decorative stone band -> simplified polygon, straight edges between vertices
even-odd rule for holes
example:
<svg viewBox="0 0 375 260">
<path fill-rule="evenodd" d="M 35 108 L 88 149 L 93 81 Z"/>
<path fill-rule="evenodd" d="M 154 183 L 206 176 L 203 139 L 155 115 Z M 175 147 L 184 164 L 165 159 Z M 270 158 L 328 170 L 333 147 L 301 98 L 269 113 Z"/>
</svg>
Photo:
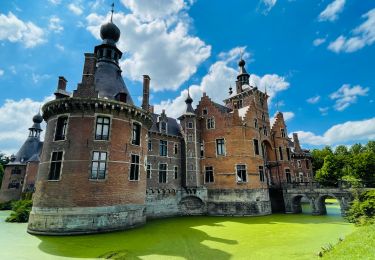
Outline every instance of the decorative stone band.
<svg viewBox="0 0 375 260">
<path fill-rule="evenodd" d="M 130 117 L 145 124 L 149 129 L 152 124 L 152 117 L 150 112 L 134 106 L 121 102 L 115 100 L 111 100 L 96 98 L 86 98 L 70 97 L 66 98 L 54 100 L 47 103 L 42 107 L 43 115 L 44 120 L 48 120 L 51 116 L 58 114 L 80 111 L 84 112 L 89 111 L 104 113 L 103 112 L 114 115 L 123 115 L 126 117 Z"/>
<path fill-rule="evenodd" d="M 101 207 L 85 207 L 63 208 L 47 208 L 33 207 L 30 215 L 27 233 L 45 235 L 62 235 L 85 234 L 105 232 L 128 229 L 145 224 L 146 220 L 145 209 L 145 205 L 139 205 L 134 204 L 130 205 L 121 205 Z"/>
</svg>

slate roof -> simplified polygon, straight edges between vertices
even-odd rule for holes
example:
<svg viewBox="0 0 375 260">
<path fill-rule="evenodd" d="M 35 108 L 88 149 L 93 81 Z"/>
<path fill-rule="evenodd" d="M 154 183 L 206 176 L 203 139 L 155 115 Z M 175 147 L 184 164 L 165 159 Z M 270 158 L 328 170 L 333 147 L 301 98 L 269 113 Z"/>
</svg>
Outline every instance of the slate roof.
<svg viewBox="0 0 375 260">
<path fill-rule="evenodd" d="M 232 111 L 231 109 L 227 107 L 222 105 L 215 102 L 212 102 L 216 108 L 217 108 L 223 113 L 228 113 Z"/>
<path fill-rule="evenodd" d="M 180 127 L 176 119 L 168 117 L 167 118 L 167 133 L 168 135 L 181 136 Z M 158 117 L 161 115 L 157 114 L 154 114 L 154 113 L 152 114 L 153 122 L 152 126 L 149 131 L 152 132 L 161 133 L 158 126 Z"/>
<path fill-rule="evenodd" d="M 25 163 L 29 161 L 36 161 L 37 158 L 39 162 L 39 155 L 41 152 L 43 145 L 43 144 L 38 137 L 28 137 L 25 142 L 15 156 L 15 160 L 12 161 L 8 164 L 21 164 Z"/>
</svg>

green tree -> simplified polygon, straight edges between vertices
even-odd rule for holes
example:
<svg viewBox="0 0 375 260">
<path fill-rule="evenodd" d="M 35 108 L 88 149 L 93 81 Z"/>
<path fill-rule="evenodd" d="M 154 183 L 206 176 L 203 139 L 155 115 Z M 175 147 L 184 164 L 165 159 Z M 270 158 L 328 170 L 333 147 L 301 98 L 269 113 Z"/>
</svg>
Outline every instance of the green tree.
<svg viewBox="0 0 375 260">
<path fill-rule="evenodd" d="M 348 148 L 344 145 L 338 145 L 335 150 L 334 154 L 337 155 L 349 155 L 349 153 Z"/>
<path fill-rule="evenodd" d="M 312 163 L 314 172 L 315 172 L 322 168 L 323 164 L 324 164 L 324 160 L 327 155 L 331 155 L 333 154 L 332 149 L 328 146 L 327 146 L 322 149 L 323 150 L 315 149 L 311 152 L 312 158 Z"/>
<path fill-rule="evenodd" d="M 321 183 L 321 184 L 330 186 L 333 185 L 337 185 L 339 180 L 341 179 L 343 175 L 343 170 L 342 172 L 343 166 L 344 166 L 342 162 L 336 158 L 334 154 L 329 154 L 324 158 L 324 162 L 322 167 L 316 173 L 316 180 Z"/>
<path fill-rule="evenodd" d="M 353 155 L 358 154 L 364 151 L 364 146 L 363 148 L 362 144 L 358 143 L 357 144 L 353 144 L 350 149 L 350 153 Z"/>
<path fill-rule="evenodd" d="M 370 152 L 370 151 L 374 153 L 375 153 L 375 141 L 370 141 L 366 144 L 365 149 L 366 151 Z"/>
<path fill-rule="evenodd" d="M 351 161 L 350 166 L 351 164 L 352 175 L 357 178 L 361 179 L 365 181 L 374 181 L 375 179 L 375 153 L 371 151 L 366 151 L 361 153 L 355 154 L 351 157 Z"/>
</svg>

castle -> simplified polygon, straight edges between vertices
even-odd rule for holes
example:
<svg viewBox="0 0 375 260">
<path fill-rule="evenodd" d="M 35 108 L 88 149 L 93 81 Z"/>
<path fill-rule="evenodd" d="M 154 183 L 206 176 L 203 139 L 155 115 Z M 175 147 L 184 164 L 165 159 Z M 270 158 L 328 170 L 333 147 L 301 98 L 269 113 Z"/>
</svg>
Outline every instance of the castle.
<svg viewBox="0 0 375 260">
<path fill-rule="evenodd" d="M 143 98 L 141 107 L 136 107 L 121 75 L 119 64 L 122 54 L 116 45 L 120 37 L 120 29 L 111 21 L 101 26 L 100 33 L 103 42 L 95 48 L 93 53 L 86 53 L 81 82 L 71 94 L 66 90 L 67 80 L 60 76 L 54 100 L 45 104 L 42 109 L 43 115 L 35 115 L 28 139 L 6 167 L 0 194 L 0 201 L 19 199 L 23 193 L 33 192 L 33 207 L 29 218 L 28 232 L 35 234 L 48 234 L 59 235 L 91 233 L 125 229 L 145 224 L 146 219 L 184 215 L 210 215 L 241 216 L 265 215 L 283 207 L 282 194 L 276 190 L 285 182 L 307 182 L 313 177 L 310 155 L 307 150 L 301 149 L 297 134 L 293 134 L 293 140 L 289 138 L 282 113 L 278 112 L 274 122 L 271 126 L 267 102 L 268 95 L 250 84 L 244 60 L 240 59 L 235 91 L 231 89 L 223 105 L 214 102 L 204 93 L 195 110 L 192 105 L 193 100 L 188 93 L 186 100 L 186 110 L 178 119 L 169 117 L 166 113 L 156 114 L 149 103 L 150 79 L 148 75 L 143 75 Z M 41 128 L 40 124 L 44 119 L 47 123 L 44 144 L 40 141 Z"/>
</svg>

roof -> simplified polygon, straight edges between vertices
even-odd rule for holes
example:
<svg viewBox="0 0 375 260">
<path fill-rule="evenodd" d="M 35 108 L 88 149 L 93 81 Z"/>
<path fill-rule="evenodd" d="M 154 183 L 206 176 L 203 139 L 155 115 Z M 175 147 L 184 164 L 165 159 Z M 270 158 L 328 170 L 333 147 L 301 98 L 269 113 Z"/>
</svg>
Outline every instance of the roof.
<svg viewBox="0 0 375 260">
<path fill-rule="evenodd" d="M 212 102 L 215 107 L 220 110 L 220 112 L 224 113 L 228 113 L 232 111 L 231 109 L 223 105 L 216 103 L 217 102 Z"/>
<path fill-rule="evenodd" d="M 176 119 L 168 117 L 167 118 L 167 133 L 168 135 L 181 136 L 180 127 Z M 160 129 L 158 126 L 158 117 L 161 115 L 157 114 L 152 114 L 153 123 L 152 126 L 149 131 L 152 132 L 161 133 L 160 130 Z"/>
<path fill-rule="evenodd" d="M 43 146 L 43 142 L 40 141 L 39 137 L 28 137 L 25 142 L 15 156 L 15 160 L 10 162 L 10 164 L 26 163 L 27 162 L 31 160 L 35 161 L 35 155 L 39 157 L 39 155 L 41 152 Z"/>
</svg>

